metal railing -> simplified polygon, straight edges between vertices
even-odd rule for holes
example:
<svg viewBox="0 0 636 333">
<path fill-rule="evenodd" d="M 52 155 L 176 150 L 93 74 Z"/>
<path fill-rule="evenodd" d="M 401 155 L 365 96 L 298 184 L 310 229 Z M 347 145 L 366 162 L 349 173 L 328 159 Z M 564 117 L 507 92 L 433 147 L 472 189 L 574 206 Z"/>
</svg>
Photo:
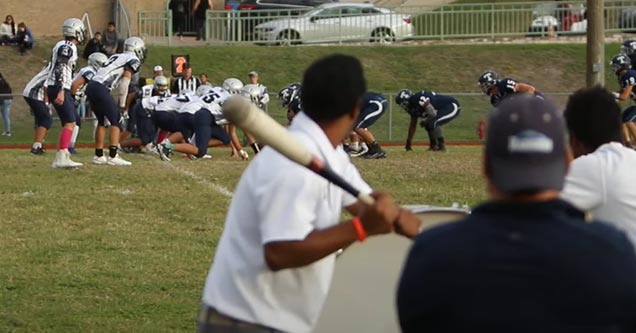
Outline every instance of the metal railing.
<svg viewBox="0 0 636 333">
<path fill-rule="evenodd" d="M 170 46 L 172 45 L 173 34 L 172 19 L 172 10 L 167 10 L 163 11 L 138 11 L 138 23 L 139 35 L 144 39 L 147 44 L 166 44 Z"/>
<path fill-rule="evenodd" d="M 349 14 L 341 12 L 312 19 L 297 19 L 308 10 L 264 10 L 208 11 L 206 22 L 207 41 L 211 44 L 260 43 L 270 43 L 289 44 L 289 37 L 297 36 L 296 42 L 391 41 L 402 34 L 395 27 L 403 25 L 404 17 L 409 16 L 411 23 L 412 39 L 480 38 L 494 39 L 508 37 L 531 36 L 550 36 L 562 34 L 584 34 L 586 30 L 585 1 L 578 0 L 569 2 L 523 2 L 468 4 L 452 4 L 440 6 L 409 6 L 403 5 L 392 8 L 395 14 L 374 15 L 372 20 L 369 13 Z M 622 32 L 636 32 L 636 0 L 605 0 L 605 29 L 607 33 Z M 171 13 L 167 11 L 143 11 L 139 13 L 140 32 L 152 42 L 170 43 L 172 29 L 167 27 L 171 22 Z M 386 31 L 382 35 L 394 38 L 373 38 L 373 34 L 380 35 L 380 28 Z"/>
</svg>

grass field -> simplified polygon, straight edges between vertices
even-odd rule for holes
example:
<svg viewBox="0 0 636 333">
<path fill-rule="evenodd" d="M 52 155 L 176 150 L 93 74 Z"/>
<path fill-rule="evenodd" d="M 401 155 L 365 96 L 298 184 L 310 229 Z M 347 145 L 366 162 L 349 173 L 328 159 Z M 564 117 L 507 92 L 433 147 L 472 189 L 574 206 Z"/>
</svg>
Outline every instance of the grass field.
<svg viewBox="0 0 636 333">
<path fill-rule="evenodd" d="M 50 169 L 50 158 L 30 156 L 20 151 L 2 151 L 3 175 L 0 179 L 0 190 L 4 204 L 1 221 L 0 246 L 0 332 L 190 332 L 194 330 L 196 313 L 201 291 L 214 249 L 221 232 L 225 210 L 229 202 L 228 191 L 232 191 L 247 162 L 226 160 L 227 149 L 213 149 L 213 160 L 178 160 L 168 163 L 141 155 L 128 156 L 134 164 L 131 168 L 104 167 L 88 165 L 76 171 Z M 472 205 L 485 198 L 480 176 L 480 147 L 452 147 L 447 154 L 426 153 L 419 146 L 412 154 L 390 149 L 388 159 L 380 161 L 356 160 L 363 175 L 375 189 L 392 192 L 400 204 L 424 203 L 447 206 L 455 202 Z M 76 160 L 87 163 L 92 153 L 83 149 Z"/>
<path fill-rule="evenodd" d="M 88 164 L 76 171 L 51 169 L 52 153 L 39 158 L 17 150 L 0 150 L 1 165 L 0 190 L 3 206 L 0 219 L 0 332 L 193 332 L 201 290 L 222 228 L 223 218 L 238 178 L 248 162 L 230 160 L 228 148 L 211 149 L 212 160 L 192 161 L 178 158 L 167 164 L 152 156 L 126 155 L 135 164 L 128 168 L 99 167 Z M 272 92 L 288 83 L 300 80 L 304 68 L 317 57 L 334 52 L 356 55 L 363 61 L 371 91 L 396 92 L 401 88 L 432 89 L 442 92 L 479 92 L 475 80 L 484 69 L 491 69 L 536 85 L 543 92 L 570 92 L 584 85 L 585 45 L 437 45 L 432 46 L 356 47 L 250 47 L 246 46 L 186 48 L 152 47 L 143 74 L 157 63 L 169 68 L 169 54 L 189 53 L 196 73 L 207 72 L 215 84 L 232 75 L 244 79 L 249 70 L 257 70 Z M 446 154 L 427 153 L 420 146 L 409 154 L 398 148 L 388 148 L 389 158 L 382 160 L 355 160 L 363 175 L 375 189 L 391 192 L 399 204 L 424 204 L 448 206 L 455 202 L 472 206 L 486 198 L 481 174 L 480 147 L 452 146 Z M 15 60 L 15 49 L 0 48 L 0 63 L 9 64 L 1 69 L 17 93 L 48 57 L 50 42 L 42 41 L 31 55 Z M 491 109 L 483 96 L 459 97 L 463 107 L 462 115 L 446 127 L 447 141 L 475 141 L 474 124 Z M 0 137 L 0 145 L 31 143 L 31 117 L 19 97 L 13 111 L 14 137 Z M 395 108 L 391 117 L 386 116 L 373 129 L 384 142 L 388 139 L 390 118 L 395 142 L 403 140 L 407 118 Z M 76 160 L 87 164 L 93 154 L 91 150 L 81 150 Z M 47 137 L 50 144 L 57 141 L 58 123 Z M 611 43 L 606 50 L 608 58 L 619 49 Z M 90 142 L 90 130 L 84 130 L 80 141 Z M 274 100 L 271 110 L 279 119 L 282 115 Z M 608 85 L 614 87 L 614 79 L 608 74 Z M 419 129 L 417 136 L 421 142 L 425 134 Z"/>
</svg>

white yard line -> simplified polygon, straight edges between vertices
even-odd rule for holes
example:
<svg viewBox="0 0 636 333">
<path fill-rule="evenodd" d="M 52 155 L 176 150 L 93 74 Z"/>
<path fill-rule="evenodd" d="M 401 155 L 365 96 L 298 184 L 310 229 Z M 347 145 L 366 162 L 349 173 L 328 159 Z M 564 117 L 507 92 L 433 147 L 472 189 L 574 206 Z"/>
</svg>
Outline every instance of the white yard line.
<svg viewBox="0 0 636 333">
<path fill-rule="evenodd" d="M 159 160 L 153 156 L 144 156 L 145 158 L 160 162 L 159 164 L 163 165 L 165 167 L 173 170 L 177 173 L 183 176 L 190 178 L 200 185 L 207 187 L 228 198 L 232 198 L 233 192 L 221 185 L 211 182 L 189 170 L 176 166 L 170 162 L 166 162 Z"/>
</svg>

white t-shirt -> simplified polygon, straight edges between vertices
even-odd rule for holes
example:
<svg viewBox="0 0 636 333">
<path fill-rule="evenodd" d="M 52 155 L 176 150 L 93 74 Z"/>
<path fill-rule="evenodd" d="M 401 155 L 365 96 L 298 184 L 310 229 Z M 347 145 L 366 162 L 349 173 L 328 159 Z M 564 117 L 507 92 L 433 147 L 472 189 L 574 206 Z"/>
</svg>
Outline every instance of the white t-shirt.
<svg viewBox="0 0 636 333">
<path fill-rule="evenodd" d="M 608 222 L 625 231 L 629 236 L 632 243 L 636 244 L 636 151 L 625 147 L 621 143 L 611 142 L 601 146 L 594 152 L 575 159 L 571 164 L 564 188 L 561 194 L 562 198 L 568 201 L 581 210 L 591 213 L 594 219 Z"/>
<path fill-rule="evenodd" d="M 310 332 L 317 322 L 330 286 L 335 260 L 335 253 L 312 264 L 299 268 L 271 271 L 265 263 L 264 244 L 274 241 L 303 240 L 312 230 L 328 228 L 339 223 L 342 208 L 354 204 L 356 199 L 336 186 L 331 184 L 316 174 L 284 157 L 269 147 L 260 152 L 243 173 L 236 190 L 226 218 L 223 232 L 203 292 L 203 302 L 230 317 L 288 332 Z M 371 193 L 370 189 L 340 145 L 335 149 L 318 125 L 303 113 L 299 113 L 290 127 L 291 135 L 312 152 L 329 163 L 331 169 L 365 193 Z"/>
</svg>

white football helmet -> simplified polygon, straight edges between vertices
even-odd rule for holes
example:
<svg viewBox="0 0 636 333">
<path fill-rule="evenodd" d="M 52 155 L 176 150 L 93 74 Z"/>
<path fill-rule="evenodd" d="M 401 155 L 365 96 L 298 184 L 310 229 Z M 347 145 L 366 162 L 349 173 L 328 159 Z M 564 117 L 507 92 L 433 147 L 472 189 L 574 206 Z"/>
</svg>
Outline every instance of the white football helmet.
<svg viewBox="0 0 636 333">
<path fill-rule="evenodd" d="M 240 95 L 247 98 L 253 103 L 257 105 L 261 104 L 261 96 L 262 98 L 261 90 L 259 86 L 255 84 L 250 84 L 243 86 L 243 87 L 240 92 Z"/>
<path fill-rule="evenodd" d="M 133 53 L 137 56 L 142 63 L 147 55 L 147 49 L 144 42 L 141 38 L 137 37 L 128 37 L 124 42 L 123 51 Z"/>
<path fill-rule="evenodd" d="M 83 44 L 86 38 L 86 30 L 83 21 L 79 19 L 75 18 L 69 18 L 64 21 L 62 29 L 62 35 L 65 37 L 72 37 L 76 39 L 79 44 Z"/>
<path fill-rule="evenodd" d="M 223 82 L 222 87 L 225 90 L 230 94 L 232 95 L 237 94 L 240 92 L 244 85 L 239 79 L 233 78 L 228 78 Z"/>
<path fill-rule="evenodd" d="M 100 68 L 104 66 L 104 64 L 108 61 L 108 57 L 104 54 L 99 52 L 96 52 L 89 55 L 88 60 L 88 64 L 96 71 Z"/>
<path fill-rule="evenodd" d="M 156 76 L 158 77 L 154 78 L 154 88 L 162 94 L 164 94 L 168 89 L 168 79 L 164 76 Z"/>
<path fill-rule="evenodd" d="M 213 90 L 213 87 L 209 85 L 205 84 L 200 86 L 199 86 L 196 91 L 196 95 L 198 96 L 202 96 Z"/>
</svg>

